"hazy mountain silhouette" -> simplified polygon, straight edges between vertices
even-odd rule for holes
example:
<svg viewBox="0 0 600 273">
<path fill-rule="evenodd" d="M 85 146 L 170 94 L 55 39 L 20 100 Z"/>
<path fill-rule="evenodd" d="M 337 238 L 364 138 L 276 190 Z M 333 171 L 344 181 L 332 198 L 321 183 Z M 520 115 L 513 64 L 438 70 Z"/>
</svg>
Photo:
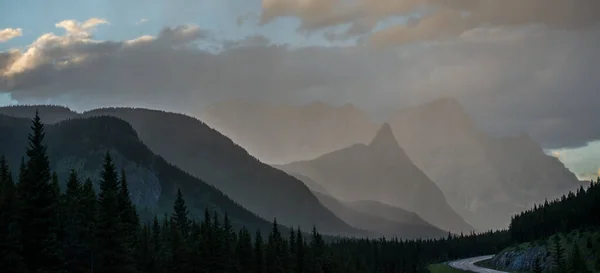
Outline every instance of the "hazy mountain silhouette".
<svg viewBox="0 0 600 273">
<path fill-rule="evenodd" d="M 321 156 L 313 160 L 290 163 L 279 167 L 287 172 L 302 174 L 318 183 L 335 197 L 346 202 L 351 201 L 374 200 L 389 204 L 416 213 L 428 222 L 440 228 L 454 232 L 469 231 L 474 229 L 462 219 L 447 203 L 443 194 L 431 180 L 411 162 L 397 142 L 389 125 L 384 124 L 369 145 L 359 144 Z"/>
<path fill-rule="evenodd" d="M 250 156 L 245 150 L 218 132 L 197 119 L 185 115 L 145 109 L 121 108 L 105 108 L 84 112 L 80 117 L 107 116 L 114 116 L 125 120 L 135 129 L 141 141 L 153 151 L 183 170 L 213 185 L 245 208 L 266 219 L 277 218 L 279 223 L 290 226 L 299 226 L 308 231 L 314 224 L 326 234 L 346 234 L 355 235 L 363 233 L 348 225 L 323 206 L 308 188 L 299 180 Z M 31 110 L 35 111 L 35 106 L 25 106 L 20 111 L 18 107 L 11 107 L 11 113 L 17 116 L 25 116 Z M 73 118 L 72 114 L 64 114 L 64 118 Z M 43 111 L 48 111 L 53 108 L 47 105 Z M 7 111 L 0 107 L 0 113 Z"/>
<path fill-rule="evenodd" d="M 373 211 L 373 206 L 366 205 L 372 202 L 355 202 L 351 204 L 343 203 L 333 197 L 323 193 L 315 192 L 315 194 L 321 203 L 328 208 L 344 221 L 355 227 L 373 232 L 375 236 L 397 237 L 406 239 L 415 238 L 438 238 L 446 236 L 448 233 L 428 223 L 415 214 L 398 208 L 394 208 L 395 217 L 392 219 L 380 216 L 377 211 Z M 379 208 L 385 207 L 383 203 Z"/>
<path fill-rule="evenodd" d="M 216 104 L 208 108 L 201 115 L 202 120 L 221 132 L 246 149 L 251 154 L 265 162 L 273 164 L 289 163 L 295 161 L 312 159 L 327 152 L 347 147 L 359 143 L 368 143 L 373 137 L 378 127 L 364 112 L 349 104 L 337 108 L 321 102 L 315 102 L 300 106 L 271 104 L 238 100 L 232 100 Z"/>
<path fill-rule="evenodd" d="M 226 210 L 237 228 L 244 225 L 268 231 L 271 227 L 270 223 L 242 207 L 211 185 L 180 170 L 149 150 L 139 139 L 131 125 L 120 119 L 113 117 L 96 117 L 84 119 L 77 118 L 52 125 L 46 125 L 46 137 L 45 142 L 48 147 L 48 154 L 52 169 L 56 171 L 64 188 L 70 170 L 75 169 L 82 179 L 91 178 L 95 184 L 99 182 L 105 153 L 109 150 L 117 168 L 126 170 L 132 200 L 145 214 L 146 221 L 155 214 L 171 213 L 177 190 L 179 187 L 187 199 L 191 217 L 197 218 L 202 216 L 205 208 L 218 211 L 222 216 Z M 0 153 L 6 157 L 13 171 L 17 173 L 20 160 L 24 155 L 31 123 L 30 119 L 10 117 L 0 114 Z"/>
<path fill-rule="evenodd" d="M 415 164 L 437 183 L 454 209 L 479 229 L 499 228 L 507 226 L 512 214 L 532 206 L 532 202 L 542 202 L 546 198 L 554 198 L 579 185 L 575 176 L 556 158 L 546 155 L 537 143 L 525 135 L 515 137 L 493 138 L 480 131 L 459 103 L 453 99 L 445 98 L 423 105 L 399 111 L 390 121 L 397 140 Z"/>
</svg>

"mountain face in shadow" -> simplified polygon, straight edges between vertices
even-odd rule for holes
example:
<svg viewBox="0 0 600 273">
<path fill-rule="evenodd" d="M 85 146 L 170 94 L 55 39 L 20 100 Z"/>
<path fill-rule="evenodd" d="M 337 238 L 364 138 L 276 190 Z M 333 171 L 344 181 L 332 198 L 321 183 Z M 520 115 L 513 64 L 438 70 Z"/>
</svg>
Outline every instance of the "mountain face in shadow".
<svg viewBox="0 0 600 273">
<path fill-rule="evenodd" d="M 315 225 L 326 234 L 341 234 L 360 235 L 363 231 L 356 230 L 341 220 L 321 204 L 308 188 L 300 181 L 282 171 L 265 164 L 251 156 L 242 148 L 218 132 L 197 119 L 185 115 L 153 110 L 125 108 L 107 108 L 88 111 L 78 116 L 84 117 L 113 116 L 122 119 L 130 124 L 137 133 L 141 141 L 153 151 L 184 171 L 213 185 L 245 208 L 267 219 L 277 218 L 279 223 L 290 226 L 299 226 L 306 231 Z M 18 111 L 11 107 L 12 114 L 24 114 L 30 110 L 35 111 L 34 105 Z M 43 115 L 45 111 L 50 111 L 51 107 L 45 107 L 39 114 Z M 71 114 L 62 116 L 66 118 L 72 118 Z"/>
<path fill-rule="evenodd" d="M 515 213 L 532 206 L 534 202 L 542 202 L 546 198 L 554 198 L 579 185 L 575 176 L 556 158 L 546 155 L 537 143 L 525 135 L 515 137 L 493 138 L 480 131 L 459 103 L 452 99 L 441 99 L 428 104 L 400 111 L 390 120 L 396 139 L 416 165 L 426 173 L 441 189 L 454 209 L 479 229 L 486 229 L 507 227 L 511 216 Z"/>
<path fill-rule="evenodd" d="M 223 102 L 210 107 L 201 114 L 201 118 L 211 126 L 221 132 L 246 149 L 249 153 L 265 162 L 273 164 L 281 164 L 295 161 L 312 159 L 325 153 L 350 146 L 359 143 L 367 143 L 373 138 L 378 126 L 370 120 L 364 112 L 349 104 L 337 108 L 321 102 L 314 102 L 303 106 L 281 105 L 274 105 L 266 103 L 256 103 L 236 100 Z"/>
<path fill-rule="evenodd" d="M 401 209 L 389 206 L 388 211 L 393 210 L 394 217 L 381 217 L 377 209 L 387 207 L 383 204 L 376 206 L 369 205 L 377 202 L 362 202 L 344 203 L 326 194 L 315 192 L 315 194 L 321 203 L 343 220 L 353 226 L 361 229 L 371 231 L 373 237 L 379 237 L 384 236 L 390 238 L 395 237 L 404 239 L 427 238 L 440 238 L 446 236 L 448 233 L 428 223 L 415 214 Z"/>
<path fill-rule="evenodd" d="M 174 201 L 176 197 L 177 189 L 181 189 L 190 211 L 190 217 L 198 218 L 202 216 L 205 208 L 216 211 L 222 216 L 226 211 L 236 227 L 246 226 L 267 231 L 272 227 L 270 223 L 242 207 L 211 185 L 182 171 L 148 149 L 140 140 L 131 125 L 120 119 L 112 117 L 97 117 L 93 118 L 77 118 L 45 126 L 46 135 L 45 143 L 48 147 L 48 154 L 52 169 L 56 171 L 64 189 L 70 170 L 75 169 L 82 179 L 90 178 L 95 184 L 96 190 L 99 191 L 99 180 L 105 153 L 109 151 L 117 168 L 125 170 L 128 179 L 132 202 L 141 209 L 141 214 L 148 220 L 155 214 L 172 213 Z M 0 153 L 6 157 L 14 173 L 17 173 L 20 160 L 25 154 L 31 123 L 30 119 L 10 117 L 0 114 Z"/>
<path fill-rule="evenodd" d="M 369 145 L 359 144 L 321 156 L 313 160 L 296 162 L 280 166 L 278 167 L 287 172 L 301 174 L 318 183 L 335 197 L 346 202 L 365 200 L 374 200 L 395 206 L 416 213 L 426 221 L 440 228 L 458 233 L 470 231 L 474 229 L 462 219 L 447 203 L 443 194 L 427 176 L 411 162 L 397 142 L 389 124 L 384 124 Z"/>
</svg>

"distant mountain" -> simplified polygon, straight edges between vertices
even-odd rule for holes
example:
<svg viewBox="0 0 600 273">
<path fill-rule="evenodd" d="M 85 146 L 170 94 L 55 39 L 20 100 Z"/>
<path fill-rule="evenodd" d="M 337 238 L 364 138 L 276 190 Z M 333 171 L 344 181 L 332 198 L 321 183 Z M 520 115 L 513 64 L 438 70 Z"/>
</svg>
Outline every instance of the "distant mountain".
<svg viewBox="0 0 600 273">
<path fill-rule="evenodd" d="M 246 149 L 249 153 L 265 162 L 272 164 L 282 164 L 295 161 L 313 159 L 327 152 L 344 148 L 359 143 L 368 143 L 373 137 L 379 125 L 372 122 L 367 114 L 350 104 L 339 107 L 334 107 L 321 102 L 315 102 L 301 106 L 272 104 L 237 100 L 219 103 L 208 108 L 199 116 L 208 124 L 221 132 Z"/>
<path fill-rule="evenodd" d="M 460 217 L 447 203 L 443 194 L 431 180 L 411 162 L 397 142 L 389 125 L 384 124 L 369 145 L 357 144 L 347 148 L 326 154 L 313 160 L 296 162 L 277 167 L 288 172 L 301 174 L 318 183 L 335 197 L 346 202 L 366 200 L 376 200 L 388 204 L 416 213 L 426 221 L 440 228 L 458 233 L 470 231 L 474 229 Z"/>
<path fill-rule="evenodd" d="M 542 202 L 546 198 L 554 198 L 580 185 L 575 175 L 568 170 L 558 159 L 545 154 L 539 145 L 525 134 L 515 137 L 493 138 L 478 129 L 461 105 L 453 99 L 445 98 L 421 106 L 405 109 L 395 114 L 390 120 L 396 139 L 416 165 L 426 173 L 443 191 L 452 207 L 468 221 L 480 229 L 502 228 L 508 226 L 511 215 L 532 206 L 534 202 Z"/>
<path fill-rule="evenodd" d="M 131 125 L 120 119 L 112 117 L 98 117 L 82 119 L 77 118 L 52 125 L 46 125 L 46 137 L 45 142 L 48 147 L 48 154 L 52 169 L 56 171 L 64 188 L 70 170 L 75 169 L 83 179 L 89 178 L 98 183 L 105 153 L 109 150 L 117 167 L 125 169 L 128 179 L 132 201 L 150 216 L 154 214 L 172 213 L 173 204 L 176 196 L 177 188 L 181 189 L 187 201 L 191 217 L 198 218 L 202 216 L 205 208 L 213 209 L 222 215 L 227 211 L 236 227 L 246 226 L 268 231 L 271 227 L 270 223 L 242 207 L 214 187 L 180 170 L 149 150 L 140 140 Z M 0 153 L 6 157 L 14 173 L 17 173 L 20 160 L 24 155 L 31 123 L 29 119 L 10 117 L 0 114 Z M 99 190 L 97 183 L 95 188 Z"/>
<path fill-rule="evenodd" d="M 350 204 L 343 203 L 335 198 L 323 193 L 315 192 L 315 194 L 322 204 L 323 204 L 344 221 L 355 227 L 373 232 L 375 236 L 397 237 L 405 239 L 424 238 L 438 238 L 447 236 L 447 232 L 433 226 L 425 221 L 415 214 L 398 208 L 394 208 L 394 217 L 381 217 L 376 210 L 371 210 L 375 207 L 365 205 L 371 202 L 354 202 Z M 386 207 L 382 204 L 380 208 Z"/>
<path fill-rule="evenodd" d="M 128 122 L 138 134 L 141 141 L 153 151 L 178 167 L 216 187 L 244 207 L 266 219 L 277 218 L 279 223 L 290 226 L 299 226 L 308 231 L 314 224 L 325 234 L 344 234 L 361 235 L 362 231 L 357 230 L 341 220 L 321 204 L 308 188 L 300 181 L 284 172 L 263 163 L 251 156 L 242 148 L 218 132 L 197 119 L 185 115 L 145 109 L 119 108 L 104 108 L 81 113 L 80 117 L 111 116 L 120 118 Z M 23 114 L 36 108 L 23 107 L 20 112 L 11 107 L 12 114 Z M 39 112 L 50 111 L 51 107 L 45 107 Z M 62 118 L 72 118 L 72 114 L 65 114 Z M 6 110 L 0 109 L 0 113 Z"/>
<path fill-rule="evenodd" d="M 66 107 L 62 106 L 54 105 L 16 105 L 10 106 L 0 107 L 0 113 L 7 116 L 24 118 L 31 119 L 37 109 L 39 113 L 42 121 L 47 124 L 51 124 L 59 122 L 65 120 L 79 117 L 79 114 Z"/>
</svg>

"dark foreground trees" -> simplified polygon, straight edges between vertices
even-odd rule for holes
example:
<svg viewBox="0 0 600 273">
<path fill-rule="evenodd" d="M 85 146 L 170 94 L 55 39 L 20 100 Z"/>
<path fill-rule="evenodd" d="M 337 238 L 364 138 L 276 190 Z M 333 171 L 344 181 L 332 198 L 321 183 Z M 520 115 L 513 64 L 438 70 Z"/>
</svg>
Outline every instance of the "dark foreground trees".
<svg viewBox="0 0 600 273">
<path fill-rule="evenodd" d="M 189 215 L 183 193 L 178 191 L 172 212 L 161 217 L 155 216 L 149 221 L 141 221 L 131 200 L 125 171 L 118 172 L 108 152 L 103 163 L 98 194 L 94 189 L 93 182 L 72 170 L 67 180 L 66 187 L 61 195 L 58 183 L 59 179 L 51 170 L 44 142 L 44 127 L 37 113 L 33 120 L 27 149 L 16 180 L 4 159 L 0 159 L 0 269 L 4 272 L 74 272 L 129 273 L 139 272 L 174 273 L 200 272 L 221 273 L 253 272 L 260 273 L 395 272 L 422 272 L 428 263 L 443 260 L 497 252 L 509 243 L 507 232 L 490 232 L 477 235 L 459 236 L 452 235 L 438 240 L 417 240 L 353 239 L 324 237 L 314 227 L 310 233 L 278 226 L 275 218 L 271 230 L 252 232 L 246 228 L 235 230 L 227 213 L 206 210 L 203 216 Z"/>
</svg>

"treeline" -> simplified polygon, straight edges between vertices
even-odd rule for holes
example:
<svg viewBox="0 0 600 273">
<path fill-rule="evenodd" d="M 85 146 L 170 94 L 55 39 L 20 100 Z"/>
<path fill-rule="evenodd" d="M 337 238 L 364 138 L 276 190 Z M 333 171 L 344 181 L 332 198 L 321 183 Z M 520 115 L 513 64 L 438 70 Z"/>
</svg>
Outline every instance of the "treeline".
<svg viewBox="0 0 600 273">
<path fill-rule="evenodd" d="M 125 172 L 119 174 L 108 152 L 105 158 L 99 183 L 100 192 L 96 193 L 91 180 L 82 178 L 73 170 L 68 177 L 65 190 L 61 192 L 57 175 L 51 170 L 44 142 L 44 127 L 37 113 L 33 120 L 27 149 L 17 174 L 13 175 L 4 158 L 0 159 L 0 267 L 2 272 L 57 273 L 74 272 L 127 273 L 139 272 L 160 273 L 174 272 L 190 273 L 195 272 L 226 273 L 249 272 L 260 273 L 383 272 L 424 272 L 427 263 L 497 252 L 509 243 L 508 232 L 490 232 L 482 234 L 453 235 L 437 240 L 416 240 L 410 241 L 394 240 L 342 239 L 327 243 L 314 227 L 309 234 L 294 230 L 284 237 L 274 219 L 272 229 L 266 238 L 258 231 L 252 233 L 247 229 L 234 230 L 227 214 L 222 217 L 207 210 L 202 217 L 191 217 L 180 191 L 177 196 L 172 214 L 154 218 L 150 221 L 141 221 L 134 205 L 131 200 Z"/>
<path fill-rule="evenodd" d="M 519 242 L 525 242 L 545 239 L 557 233 L 568 232 L 575 230 L 581 230 L 598 229 L 600 226 L 600 177 L 597 183 L 591 183 L 587 189 L 580 187 L 576 193 L 570 192 L 558 199 L 543 204 L 521 213 L 512 218 L 509 230 L 513 239 Z"/>
</svg>

